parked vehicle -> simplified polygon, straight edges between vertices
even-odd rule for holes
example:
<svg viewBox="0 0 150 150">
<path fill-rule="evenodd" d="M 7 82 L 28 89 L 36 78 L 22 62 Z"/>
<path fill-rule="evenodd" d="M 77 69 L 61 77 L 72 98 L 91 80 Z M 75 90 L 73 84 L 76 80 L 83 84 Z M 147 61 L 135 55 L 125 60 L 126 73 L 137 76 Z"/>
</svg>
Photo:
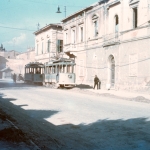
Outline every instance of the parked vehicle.
<svg viewBox="0 0 150 150">
<path fill-rule="evenodd" d="M 42 63 L 36 62 L 32 62 L 26 65 L 25 66 L 25 70 L 24 81 L 28 83 L 41 83 L 43 82 L 44 72 L 44 65 Z"/>
</svg>

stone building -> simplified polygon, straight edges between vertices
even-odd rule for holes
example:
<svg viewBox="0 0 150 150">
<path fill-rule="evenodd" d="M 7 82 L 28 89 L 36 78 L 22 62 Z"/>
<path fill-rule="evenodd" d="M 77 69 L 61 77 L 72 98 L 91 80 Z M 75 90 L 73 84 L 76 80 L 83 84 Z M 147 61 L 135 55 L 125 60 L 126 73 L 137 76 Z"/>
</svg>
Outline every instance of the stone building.
<svg viewBox="0 0 150 150">
<path fill-rule="evenodd" d="M 133 89 L 138 90 L 147 88 L 149 86 L 150 78 L 150 14 L 150 10 L 149 8 L 150 4 L 150 0 L 100 0 L 100 1 L 88 7 L 73 14 L 62 20 L 63 24 L 64 46 L 64 52 L 69 53 L 74 53 L 76 56 L 76 71 L 77 83 L 84 83 L 88 84 L 93 85 L 93 77 L 97 74 L 100 79 L 102 83 L 102 88 L 106 88 L 108 89 L 112 88 L 119 89 Z"/>
<path fill-rule="evenodd" d="M 63 55 L 63 40 L 62 25 L 60 24 L 50 24 L 46 26 L 38 30 L 39 31 L 34 32 L 35 36 L 35 61 L 43 63 L 47 62 L 61 54 Z"/>
<path fill-rule="evenodd" d="M 21 53 L 14 50 L 8 51 L 5 50 L 1 51 L 0 49 L 0 56 L 2 56 L 9 59 L 14 59 Z"/>
<path fill-rule="evenodd" d="M 21 53 L 14 51 L 10 51 L 9 56 L 11 57 L 8 57 L 7 52 L 8 51 L 3 52 L 3 54 L 4 55 L 0 56 L 0 78 L 11 78 L 11 73 L 16 73 L 17 75 L 20 74 L 24 75 L 25 67 L 25 65 L 29 63 L 30 62 L 34 62 L 35 60 L 35 49 L 33 48 L 28 48 L 26 52 Z"/>
</svg>

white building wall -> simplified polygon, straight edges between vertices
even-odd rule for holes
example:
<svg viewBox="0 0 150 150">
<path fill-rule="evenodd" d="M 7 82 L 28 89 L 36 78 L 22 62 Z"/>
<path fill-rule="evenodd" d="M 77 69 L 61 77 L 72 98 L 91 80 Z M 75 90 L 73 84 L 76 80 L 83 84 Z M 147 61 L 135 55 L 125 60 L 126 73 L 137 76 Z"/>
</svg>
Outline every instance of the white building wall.
<svg viewBox="0 0 150 150">
<path fill-rule="evenodd" d="M 84 10 L 75 14 L 74 14 L 64 21 L 64 34 L 68 32 L 68 43 L 64 45 L 64 51 L 76 51 L 76 65 L 77 70 L 76 74 L 78 83 L 84 83 L 88 84 L 93 85 L 93 80 L 96 73 L 100 79 L 102 83 L 102 88 L 106 88 L 110 84 L 111 88 L 110 73 L 110 56 L 113 56 L 115 61 L 115 84 L 114 88 L 119 89 L 133 89 L 137 90 L 146 88 L 150 81 L 150 75 L 149 77 L 150 69 L 150 64 L 149 60 L 150 54 L 149 47 L 150 49 L 150 25 L 148 21 L 150 17 L 149 1 L 145 0 L 141 0 L 133 5 L 131 5 L 130 1 L 124 0 L 120 1 L 114 0 L 109 0 L 108 2 L 96 5 L 92 8 L 86 11 Z M 135 5 L 138 10 L 138 17 L 137 28 L 133 29 L 133 9 Z M 76 31 L 76 38 L 77 42 L 74 47 L 72 44 L 71 37 L 71 30 L 74 28 Z M 84 42 L 80 42 L 80 31 L 79 29 L 82 23 L 84 31 Z M 115 16 L 118 15 L 119 25 L 119 32 L 115 34 Z M 97 36 L 94 36 L 94 24 L 93 24 L 96 19 L 98 23 L 98 32 Z M 80 77 L 81 62 L 85 61 L 84 62 L 84 76 Z M 85 17 L 78 18 L 79 15 L 85 12 Z"/>
<path fill-rule="evenodd" d="M 62 28 L 58 28 L 54 27 L 56 28 L 48 28 L 42 31 L 35 35 L 35 60 L 39 62 L 44 63 L 50 61 L 52 58 L 53 57 L 57 55 L 56 51 L 57 47 L 57 40 L 63 40 Z M 49 51 L 51 52 L 48 52 L 48 40 L 50 40 L 50 44 Z M 42 42 L 43 44 L 43 53 L 42 50 Z M 37 47 L 38 44 L 38 48 Z M 38 49 L 38 53 L 37 52 Z"/>
</svg>

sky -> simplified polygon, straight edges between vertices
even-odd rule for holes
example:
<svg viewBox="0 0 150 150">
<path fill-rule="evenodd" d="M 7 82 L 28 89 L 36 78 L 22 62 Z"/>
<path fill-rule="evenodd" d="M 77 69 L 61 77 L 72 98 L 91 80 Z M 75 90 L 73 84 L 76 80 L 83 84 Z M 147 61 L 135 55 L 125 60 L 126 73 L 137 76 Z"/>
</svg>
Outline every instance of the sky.
<svg viewBox="0 0 150 150">
<path fill-rule="evenodd" d="M 7 50 L 5 51 L 15 50 L 20 52 L 24 52 L 29 48 L 34 47 L 34 39 L 35 37 L 33 33 L 37 31 L 38 23 L 40 24 L 39 28 L 41 28 L 51 23 L 60 23 L 63 18 L 64 20 L 65 16 L 64 8 L 66 5 L 66 17 L 82 9 L 91 5 L 96 2 L 98 2 L 98 0 L 1 0 L 0 5 L 0 36 L 0 44 L 3 44 L 3 47 Z M 56 13 L 57 9 L 58 5 L 59 6 L 62 13 Z"/>
</svg>

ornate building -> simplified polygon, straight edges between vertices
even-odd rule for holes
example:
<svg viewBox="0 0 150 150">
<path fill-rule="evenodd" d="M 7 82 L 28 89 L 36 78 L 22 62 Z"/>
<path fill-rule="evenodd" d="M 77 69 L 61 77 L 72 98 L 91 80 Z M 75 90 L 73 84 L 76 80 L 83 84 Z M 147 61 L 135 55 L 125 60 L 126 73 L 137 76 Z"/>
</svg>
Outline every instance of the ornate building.
<svg viewBox="0 0 150 150">
<path fill-rule="evenodd" d="M 149 8 L 150 2 L 146 0 L 100 0 L 100 1 L 88 7 L 73 14 L 62 20 L 63 24 L 64 46 L 64 52 L 69 53 L 74 53 L 76 56 L 76 71 L 77 83 L 84 83 L 92 85 L 93 81 L 94 75 L 98 75 L 102 83 L 102 88 L 106 88 L 108 89 L 112 88 L 119 89 L 133 89 L 137 90 L 144 89 L 148 88 L 150 81 L 150 26 L 150 10 Z"/>
</svg>

